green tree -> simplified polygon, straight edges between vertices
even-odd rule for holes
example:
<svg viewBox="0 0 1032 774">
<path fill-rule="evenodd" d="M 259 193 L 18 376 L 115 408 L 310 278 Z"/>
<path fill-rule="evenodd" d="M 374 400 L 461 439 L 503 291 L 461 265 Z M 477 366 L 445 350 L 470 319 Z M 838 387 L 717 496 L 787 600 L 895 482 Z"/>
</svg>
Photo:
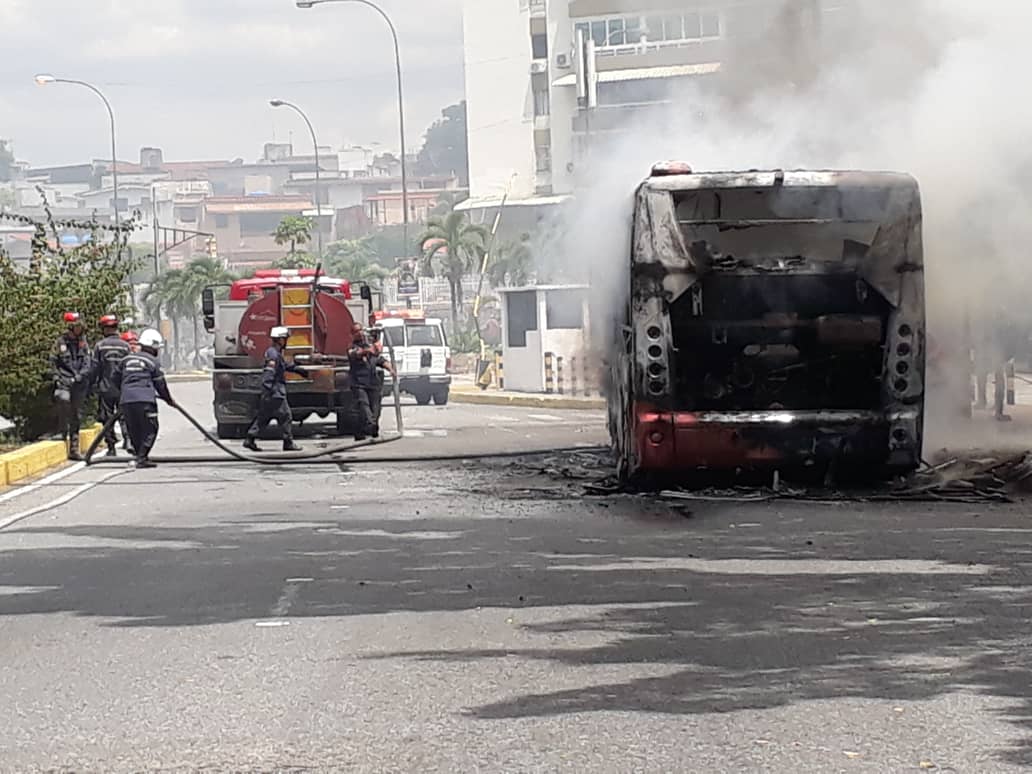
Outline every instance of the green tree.
<svg viewBox="0 0 1032 774">
<path fill-rule="evenodd" d="M 316 256 L 310 253 L 301 251 L 292 252 L 273 263 L 273 268 L 282 269 L 308 269 L 315 268 L 317 263 Z"/>
<path fill-rule="evenodd" d="M 171 345 L 169 346 L 173 371 L 180 366 L 179 354 L 182 343 L 180 326 L 182 321 L 193 316 L 195 307 L 194 284 L 187 271 L 183 269 L 172 269 L 162 274 L 144 291 L 141 300 L 145 314 L 152 320 L 161 319 L 163 313 L 171 321 L 173 333 Z"/>
<path fill-rule="evenodd" d="M 519 242 L 506 242 L 493 246 L 488 259 L 487 278 L 493 287 L 510 286 L 519 286 L 528 284 L 533 270 L 533 259 L 529 244 L 529 235 L 523 234 Z"/>
<path fill-rule="evenodd" d="M 449 283 L 453 328 L 458 331 L 463 301 L 462 277 L 479 269 L 479 262 L 484 254 L 488 232 L 484 227 L 471 224 L 463 212 L 453 212 L 442 218 L 430 218 L 425 230 L 418 239 L 422 252 L 422 266 L 424 273 L 430 276 L 444 276 Z"/>
<path fill-rule="evenodd" d="M 377 257 L 374 238 L 371 234 L 362 238 L 335 242 L 327 247 L 326 270 L 328 274 L 356 283 L 365 283 L 377 286 L 390 273 L 387 269 L 375 262 Z"/>
<path fill-rule="evenodd" d="M 118 239 L 106 239 L 114 231 L 93 222 L 57 222 L 48 213 L 45 224 L 17 216 L 0 215 L 0 219 L 36 227 L 29 264 L 16 264 L 0 249 L 0 363 L 0 414 L 11 420 L 19 437 L 29 441 L 54 430 L 53 393 L 49 361 L 51 346 L 66 328 L 62 318 L 64 311 L 78 311 L 88 323 L 107 313 L 126 314 L 130 312 L 126 282 L 133 269 L 133 264 L 126 251 L 119 252 L 116 242 L 123 243 L 133 224 L 125 223 Z M 68 251 L 56 247 L 58 230 L 65 227 L 87 230 L 94 236 L 88 245 Z"/>
<path fill-rule="evenodd" d="M 419 152 L 416 162 L 417 173 L 421 175 L 446 175 L 455 174 L 463 187 L 468 186 L 467 114 L 466 101 L 446 107 L 442 111 L 442 118 L 435 121 L 426 132 L 423 146 Z"/>
<path fill-rule="evenodd" d="M 277 245 L 283 246 L 289 245 L 289 256 L 295 255 L 298 246 L 303 246 L 311 241 L 313 224 L 311 219 L 301 216 L 288 215 L 283 218 L 272 235 Z"/>
<path fill-rule="evenodd" d="M 201 364 L 199 351 L 201 347 L 201 297 L 204 290 L 211 286 L 229 285 L 237 278 L 235 274 L 227 269 L 218 259 L 207 256 L 202 256 L 191 261 L 186 268 L 187 280 L 192 298 L 192 307 L 191 314 L 193 323 L 194 341 L 194 367 L 199 368 Z"/>
</svg>

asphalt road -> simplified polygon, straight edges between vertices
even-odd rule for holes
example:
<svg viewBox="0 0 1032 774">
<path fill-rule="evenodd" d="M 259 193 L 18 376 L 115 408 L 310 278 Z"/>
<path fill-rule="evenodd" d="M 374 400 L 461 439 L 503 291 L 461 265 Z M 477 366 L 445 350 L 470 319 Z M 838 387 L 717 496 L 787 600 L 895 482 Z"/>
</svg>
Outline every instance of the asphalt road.
<svg viewBox="0 0 1032 774">
<path fill-rule="evenodd" d="M 990 507 L 929 505 L 693 504 L 690 511 L 643 498 L 592 498 L 536 469 L 558 464 L 498 460 L 440 465 L 429 462 L 259 469 L 247 464 L 167 465 L 152 471 L 94 467 L 0 504 L 0 525 L 62 496 L 75 498 L 0 528 L 0 771 L 279 770 L 397 772 L 742 772 L 1019 771 L 1032 763 L 1032 690 L 1029 663 L 1032 555 L 1026 504 Z M 601 414 L 453 405 L 442 408 L 406 407 L 406 426 L 417 434 L 361 454 L 478 451 L 597 443 L 604 433 Z M 160 448 L 167 455 L 212 450 L 167 410 Z M 206 385 L 173 385 L 193 413 L 206 414 Z"/>
</svg>

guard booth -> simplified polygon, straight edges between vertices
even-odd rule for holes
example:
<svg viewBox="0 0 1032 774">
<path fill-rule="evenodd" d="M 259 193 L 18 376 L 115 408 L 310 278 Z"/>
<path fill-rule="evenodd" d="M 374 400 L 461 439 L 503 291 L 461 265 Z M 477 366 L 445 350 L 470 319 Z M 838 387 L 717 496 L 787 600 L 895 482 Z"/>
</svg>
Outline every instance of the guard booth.
<svg viewBox="0 0 1032 774">
<path fill-rule="evenodd" d="M 586 360 L 590 330 L 588 285 L 540 285 L 538 286 L 498 289 L 502 302 L 502 354 L 504 366 L 504 385 L 506 390 L 534 393 L 558 392 L 577 393 L 593 382 Z"/>
</svg>

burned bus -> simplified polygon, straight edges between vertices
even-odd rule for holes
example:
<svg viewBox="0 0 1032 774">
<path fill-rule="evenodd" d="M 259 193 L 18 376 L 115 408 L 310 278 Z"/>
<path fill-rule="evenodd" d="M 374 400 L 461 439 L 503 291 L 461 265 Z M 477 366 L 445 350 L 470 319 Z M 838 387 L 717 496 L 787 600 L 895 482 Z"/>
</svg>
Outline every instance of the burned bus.
<svg viewBox="0 0 1032 774">
<path fill-rule="evenodd" d="M 635 196 L 628 296 L 616 327 L 608 381 L 609 425 L 622 476 L 707 470 L 826 468 L 861 470 L 889 475 L 913 470 L 921 460 L 924 402 L 925 320 L 920 191 L 916 180 L 905 174 L 856 171 L 763 171 L 694 173 L 684 164 L 657 165 Z"/>
</svg>

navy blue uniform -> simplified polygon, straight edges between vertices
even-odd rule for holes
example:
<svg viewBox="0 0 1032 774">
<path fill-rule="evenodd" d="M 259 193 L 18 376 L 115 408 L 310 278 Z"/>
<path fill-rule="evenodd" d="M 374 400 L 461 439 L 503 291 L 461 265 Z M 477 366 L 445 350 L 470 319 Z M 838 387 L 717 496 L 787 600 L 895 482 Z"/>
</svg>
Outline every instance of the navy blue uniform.
<svg viewBox="0 0 1032 774">
<path fill-rule="evenodd" d="M 68 442 L 69 458 L 78 458 L 79 442 L 79 432 L 82 406 L 89 392 L 92 370 L 92 360 L 88 344 L 84 336 L 76 337 L 69 331 L 56 340 L 51 359 L 53 378 L 55 389 L 54 394 L 61 432 Z"/>
<path fill-rule="evenodd" d="M 124 359 L 131 351 L 128 343 L 115 333 L 104 338 L 95 345 L 93 355 L 93 384 L 98 396 L 98 420 L 106 426 L 111 417 L 117 413 L 120 400 L 120 392 L 115 383 L 116 372 Z M 105 440 L 112 453 L 117 445 L 118 440 L 113 426 L 105 431 Z M 125 423 L 123 418 L 122 427 L 123 435 L 126 435 Z"/>
<path fill-rule="evenodd" d="M 355 436 L 355 440 L 362 440 L 367 436 L 378 437 L 380 407 L 382 403 L 382 384 L 376 370 L 385 366 L 386 361 L 373 346 L 364 340 L 353 344 L 348 353 L 350 382 L 353 396 L 358 414 L 359 430 Z"/>
<path fill-rule="evenodd" d="M 138 461 L 146 461 L 155 443 L 159 429 L 157 405 L 158 396 L 169 404 L 173 403 L 162 369 L 156 357 L 147 352 L 132 353 L 123 359 L 115 374 L 114 381 L 120 391 L 120 399 L 122 410 L 126 419 L 127 429 Z"/>
<path fill-rule="evenodd" d="M 262 379 L 262 392 L 257 415 L 247 432 L 247 439 L 253 443 L 272 420 L 276 421 L 281 430 L 284 448 L 289 449 L 293 448 L 292 415 L 287 398 L 285 373 L 290 372 L 304 375 L 304 369 L 297 365 L 286 361 L 280 349 L 274 346 L 267 348 L 264 357 L 264 367 Z"/>
</svg>

